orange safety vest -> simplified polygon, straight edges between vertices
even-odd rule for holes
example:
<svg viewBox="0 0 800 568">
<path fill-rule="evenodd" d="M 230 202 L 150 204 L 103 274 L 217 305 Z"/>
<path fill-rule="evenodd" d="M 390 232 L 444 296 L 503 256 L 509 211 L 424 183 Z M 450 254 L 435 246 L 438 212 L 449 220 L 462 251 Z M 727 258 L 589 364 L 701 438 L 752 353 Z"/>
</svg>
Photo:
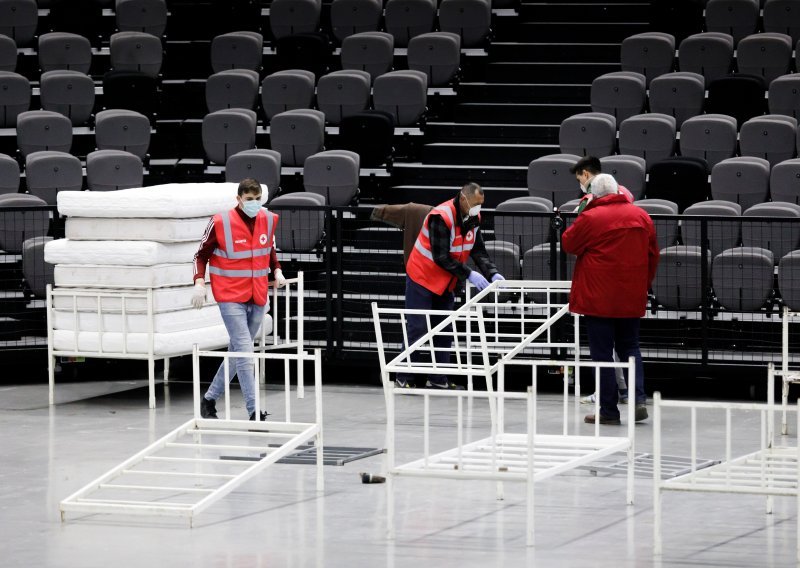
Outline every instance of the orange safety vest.
<svg viewBox="0 0 800 568">
<path fill-rule="evenodd" d="M 278 216 L 271 212 L 259 211 L 252 234 L 235 208 L 226 213 L 214 215 L 214 226 L 218 247 L 214 251 L 209 262 L 209 270 L 213 296 L 217 302 L 230 302 L 243 303 L 251 301 L 260 306 L 268 304 L 268 275 L 270 271 L 270 258 Z"/>
<path fill-rule="evenodd" d="M 446 291 L 454 290 L 458 281 L 457 277 L 441 267 L 434 262 L 431 247 L 429 229 L 429 220 L 432 215 L 441 216 L 450 232 L 449 254 L 453 259 L 462 264 L 466 262 L 470 255 L 476 239 L 478 228 L 472 229 L 462 236 L 459 220 L 460 213 L 456 209 L 454 201 L 450 200 L 437 206 L 427 215 L 408 260 L 406 268 L 408 277 L 415 282 L 435 294 L 441 295 Z"/>
</svg>

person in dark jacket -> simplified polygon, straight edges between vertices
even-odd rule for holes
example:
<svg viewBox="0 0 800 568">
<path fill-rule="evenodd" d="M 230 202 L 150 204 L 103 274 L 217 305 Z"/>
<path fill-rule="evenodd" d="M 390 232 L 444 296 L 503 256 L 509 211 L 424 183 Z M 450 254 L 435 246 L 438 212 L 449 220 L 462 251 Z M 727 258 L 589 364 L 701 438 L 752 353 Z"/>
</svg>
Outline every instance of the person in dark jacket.
<svg viewBox="0 0 800 568">
<path fill-rule="evenodd" d="M 610 175 L 602 174 L 594 177 L 592 184 L 593 198 L 562 236 L 562 250 L 577 257 L 569 299 L 570 312 L 584 315 L 583 321 L 587 331 L 591 357 L 596 362 L 612 362 L 614 349 L 622 362 L 633 356 L 636 362 L 635 390 L 636 404 L 635 415 L 637 422 L 647 418 L 643 368 L 639 344 L 639 326 L 646 309 L 648 289 L 655 275 L 659 254 L 654 225 L 645 211 L 629 202 L 625 195 L 618 193 L 616 181 Z M 593 423 L 597 420 L 602 424 L 620 424 L 617 385 L 613 369 L 605 368 L 600 370 L 600 416 L 587 415 L 584 422 Z"/>
</svg>

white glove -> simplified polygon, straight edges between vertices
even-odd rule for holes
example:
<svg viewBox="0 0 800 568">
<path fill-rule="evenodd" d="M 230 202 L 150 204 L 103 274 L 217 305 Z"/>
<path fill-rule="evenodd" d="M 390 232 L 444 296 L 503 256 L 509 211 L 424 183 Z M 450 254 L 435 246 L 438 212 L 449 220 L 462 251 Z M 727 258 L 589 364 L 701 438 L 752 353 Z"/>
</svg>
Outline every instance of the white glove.
<svg viewBox="0 0 800 568">
<path fill-rule="evenodd" d="M 276 269 L 274 273 L 274 282 L 276 287 L 281 288 L 286 285 L 286 279 L 283 275 L 281 269 Z"/>
<path fill-rule="evenodd" d="M 197 279 L 195 282 L 194 289 L 192 294 L 191 303 L 194 308 L 199 309 L 203 307 L 206 297 L 206 290 L 204 281 L 201 279 Z"/>
</svg>

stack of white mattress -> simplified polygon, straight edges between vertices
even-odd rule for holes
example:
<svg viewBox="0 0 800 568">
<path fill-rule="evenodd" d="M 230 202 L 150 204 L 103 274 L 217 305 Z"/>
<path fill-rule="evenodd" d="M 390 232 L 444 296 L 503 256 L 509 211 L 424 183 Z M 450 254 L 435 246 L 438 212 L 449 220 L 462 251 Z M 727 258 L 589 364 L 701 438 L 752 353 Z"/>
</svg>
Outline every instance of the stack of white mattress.
<svg viewBox="0 0 800 568">
<path fill-rule="evenodd" d="M 192 260 L 211 216 L 235 207 L 237 183 L 191 183 L 163 185 L 106 192 L 59 191 L 57 202 L 60 214 L 66 215 L 66 238 L 46 243 L 45 260 L 54 265 L 55 290 L 102 292 L 99 309 L 97 297 L 55 295 L 52 321 L 54 350 L 93 352 L 101 350 L 106 353 L 122 352 L 125 341 L 128 353 L 147 354 L 149 331 L 153 332 L 154 354 L 164 356 L 189 353 L 195 343 L 202 349 L 220 348 L 228 344 L 228 335 L 209 291 L 205 308 L 196 311 L 191 305 L 193 267 Z M 148 317 L 146 294 L 149 289 L 152 295 L 152 317 Z M 264 324 L 266 333 L 272 333 L 272 318 L 267 314 Z"/>
</svg>

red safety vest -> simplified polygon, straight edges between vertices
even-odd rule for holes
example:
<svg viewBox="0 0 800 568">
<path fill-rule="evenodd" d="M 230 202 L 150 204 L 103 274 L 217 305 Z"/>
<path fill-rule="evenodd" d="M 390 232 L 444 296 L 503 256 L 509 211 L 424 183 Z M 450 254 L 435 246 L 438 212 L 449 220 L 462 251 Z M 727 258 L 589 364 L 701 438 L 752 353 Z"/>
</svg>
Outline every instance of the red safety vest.
<svg viewBox="0 0 800 568">
<path fill-rule="evenodd" d="M 437 206 L 427 215 L 408 260 L 406 267 L 409 278 L 435 294 L 441 295 L 446 291 L 453 291 L 458 281 L 457 277 L 434 263 L 431 247 L 429 229 L 429 220 L 432 215 L 441 216 L 450 232 L 450 240 L 449 251 L 451 258 L 463 264 L 469 257 L 477 235 L 478 228 L 472 229 L 462 236 L 458 220 L 460 213 L 456 211 L 456 206 L 452 199 Z"/>
<path fill-rule="evenodd" d="M 243 303 L 251 301 L 260 306 L 268 304 L 268 276 L 275 229 L 279 220 L 276 214 L 262 210 L 257 213 L 253 234 L 235 208 L 224 214 L 214 215 L 214 225 L 218 248 L 214 250 L 209 262 L 209 270 L 213 295 L 217 302 L 230 302 Z"/>
</svg>

